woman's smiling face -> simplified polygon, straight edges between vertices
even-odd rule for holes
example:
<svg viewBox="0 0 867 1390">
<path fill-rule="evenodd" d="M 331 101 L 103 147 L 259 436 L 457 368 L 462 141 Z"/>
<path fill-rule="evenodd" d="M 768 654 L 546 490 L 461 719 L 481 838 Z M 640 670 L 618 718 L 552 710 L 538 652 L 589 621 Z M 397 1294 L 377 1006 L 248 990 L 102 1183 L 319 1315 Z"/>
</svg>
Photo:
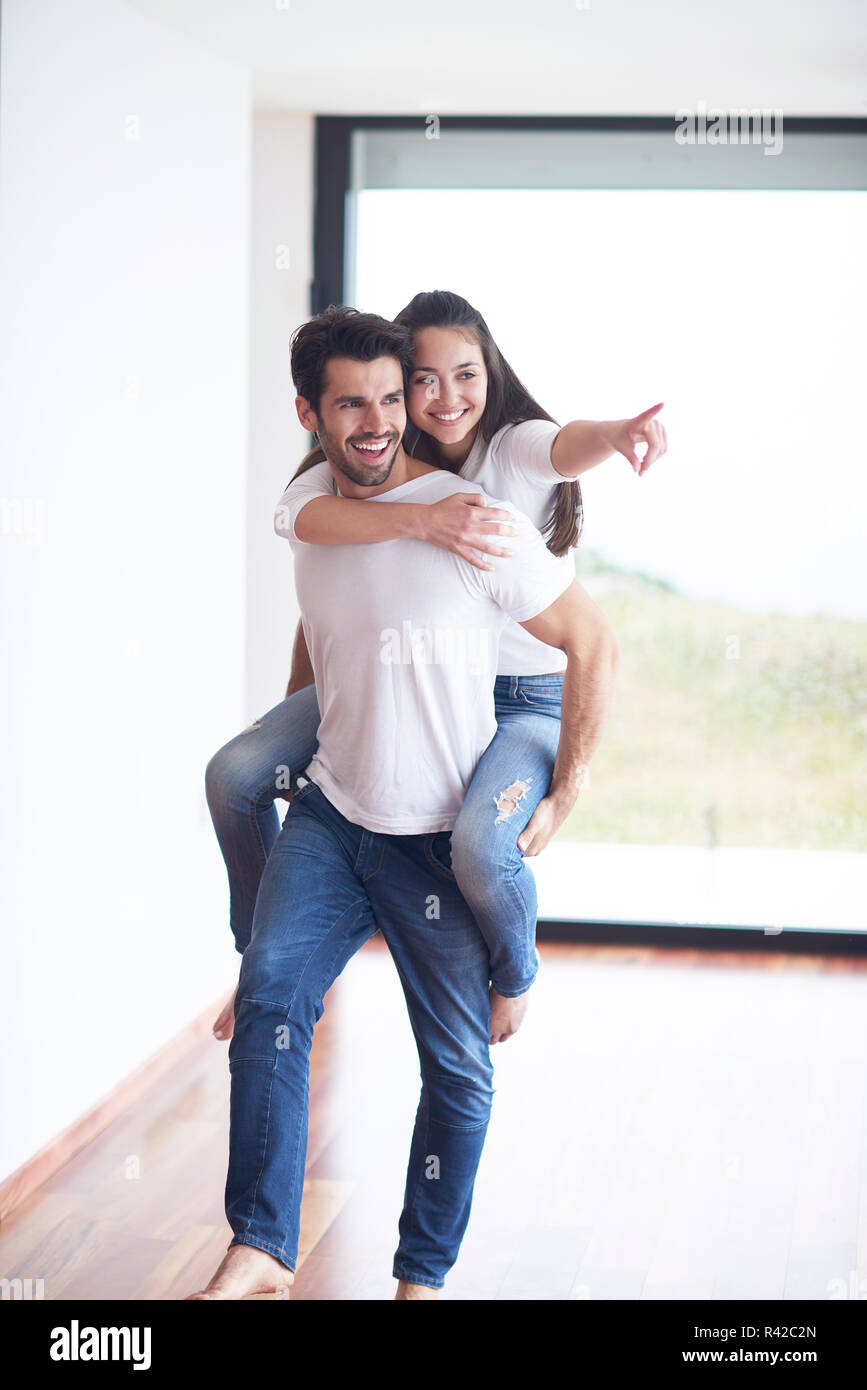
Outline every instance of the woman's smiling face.
<svg viewBox="0 0 867 1390">
<path fill-rule="evenodd" d="M 484 411 L 487 393 L 487 374 L 482 351 L 477 342 L 457 329 L 430 327 L 414 332 L 414 363 L 407 395 L 407 414 L 414 424 L 442 445 L 457 444 L 476 429 Z"/>
</svg>

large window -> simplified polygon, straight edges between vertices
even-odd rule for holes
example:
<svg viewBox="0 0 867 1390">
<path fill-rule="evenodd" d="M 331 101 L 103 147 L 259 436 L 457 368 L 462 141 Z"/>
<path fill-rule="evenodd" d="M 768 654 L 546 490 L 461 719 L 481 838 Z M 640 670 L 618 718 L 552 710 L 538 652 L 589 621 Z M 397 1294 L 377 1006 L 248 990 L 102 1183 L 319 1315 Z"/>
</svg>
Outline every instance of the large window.
<svg viewBox="0 0 867 1390">
<path fill-rule="evenodd" d="M 857 409 L 863 395 L 867 194 L 864 190 L 865 136 L 850 128 L 785 130 L 782 149 L 682 147 L 673 140 L 673 123 L 645 123 L 636 130 L 443 128 L 436 140 L 421 120 L 409 128 L 354 129 L 347 172 L 346 297 L 351 303 L 392 316 L 419 288 L 452 288 L 478 305 L 519 376 L 557 419 L 623 417 L 664 399 L 670 452 L 641 479 L 618 457 L 584 477 L 585 528 L 575 572 L 612 619 L 622 644 L 621 670 L 606 733 L 574 812 L 554 844 L 534 864 L 543 916 L 584 921 L 631 921 L 859 931 L 867 928 L 867 491 Z"/>
</svg>

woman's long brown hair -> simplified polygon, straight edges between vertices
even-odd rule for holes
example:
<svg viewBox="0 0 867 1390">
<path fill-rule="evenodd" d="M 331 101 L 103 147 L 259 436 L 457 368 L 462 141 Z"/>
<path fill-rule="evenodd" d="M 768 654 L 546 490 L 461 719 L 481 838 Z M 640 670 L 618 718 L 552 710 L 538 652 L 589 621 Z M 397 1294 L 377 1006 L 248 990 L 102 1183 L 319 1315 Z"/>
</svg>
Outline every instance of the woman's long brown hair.
<svg viewBox="0 0 867 1390">
<path fill-rule="evenodd" d="M 418 293 L 395 317 L 395 321 L 414 332 L 431 327 L 463 330 L 474 339 L 482 351 L 488 378 L 486 404 L 478 428 L 486 443 L 505 426 L 539 418 L 557 423 L 530 394 L 501 353 L 482 315 L 466 300 L 453 292 L 436 290 Z M 583 503 L 578 479 L 557 485 L 555 503 L 542 531 L 553 554 L 562 555 L 578 543 L 583 527 Z M 427 447 L 430 463 L 438 462 L 436 440 L 422 431 L 421 437 Z"/>
</svg>

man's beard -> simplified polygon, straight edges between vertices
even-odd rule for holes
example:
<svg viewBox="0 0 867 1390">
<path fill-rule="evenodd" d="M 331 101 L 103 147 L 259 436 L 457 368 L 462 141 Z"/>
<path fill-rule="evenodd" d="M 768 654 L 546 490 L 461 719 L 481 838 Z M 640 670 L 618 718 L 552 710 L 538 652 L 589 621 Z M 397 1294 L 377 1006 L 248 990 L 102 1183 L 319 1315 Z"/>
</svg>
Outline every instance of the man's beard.
<svg viewBox="0 0 867 1390">
<path fill-rule="evenodd" d="M 367 487 L 379 486 L 389 478 L 401 441 L 401 435 L 396 435 L 390 456 L 387 452 L 383 459 L 373 471 L 369 468 L 365 470 L 352 459 L 348 457 L 342 446 L 331 436 L 319 430 L 319 442 L 329 461 L 340 473 L 356 485 Z"/>
</svg>

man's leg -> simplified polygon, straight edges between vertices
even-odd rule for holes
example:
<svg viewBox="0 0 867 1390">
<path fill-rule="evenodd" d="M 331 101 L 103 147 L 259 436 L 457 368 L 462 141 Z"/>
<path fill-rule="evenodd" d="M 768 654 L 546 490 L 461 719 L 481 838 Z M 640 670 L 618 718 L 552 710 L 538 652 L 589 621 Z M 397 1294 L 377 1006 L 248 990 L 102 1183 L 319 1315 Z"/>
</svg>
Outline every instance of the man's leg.
<svg viewBox="0 0 867 1390">
<path fill-rule="evenodd" d="M 412 1289 L 438 1290 L 456 1259 L 469 1218 L 475 1177 L 487 1131 L 493 1094 L 493 1071 L 489 1049 L 489 953 L 475 920 L 457 888 L 450 866 L 448 833 L 385 838 L 386 846 L 378 871 L 364 880 L 369 899 L 400 976 L 419 1054 L 422 1084 L 411 1147 L 393 1274 L 400 1282 L 398 1297 L 412 1296 Z"/>
<path fill-rule="evenodd" d="M 235 1030 L 229 1049 L 231 1080 L 229 1166 L 225 1193 L 227 1218 L 234 1234 L 229 1250 L 207 1292 L 208 1297 L 237 1298 L 290 1281 L 296 1264 L 307 1144 L 309 1059 L 314 1027 L 323 1012 L 323 997 L 350 958 L 377 929 L 368 897 L 353 868 L 362 831 L 345 820 L 311 781 L 299 789 L 293 778 L 293 800 L 262 876 L 250 943 L 244 953 L 236 1002 Z"/>
</svg>

